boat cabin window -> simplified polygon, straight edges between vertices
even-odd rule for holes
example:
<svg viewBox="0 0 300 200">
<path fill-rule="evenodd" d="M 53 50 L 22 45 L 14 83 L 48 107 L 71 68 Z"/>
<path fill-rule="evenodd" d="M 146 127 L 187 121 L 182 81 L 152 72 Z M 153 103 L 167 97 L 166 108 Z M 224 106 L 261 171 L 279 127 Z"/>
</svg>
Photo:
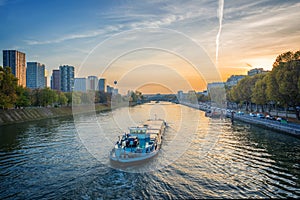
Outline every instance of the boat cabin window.
<svg viewBox="0 0 300 200">
<path fill-rule="evenodd" d="M 146 134 L 146 129 L 144 128 L 130 128 L 130 134 Z"/>
</svg>

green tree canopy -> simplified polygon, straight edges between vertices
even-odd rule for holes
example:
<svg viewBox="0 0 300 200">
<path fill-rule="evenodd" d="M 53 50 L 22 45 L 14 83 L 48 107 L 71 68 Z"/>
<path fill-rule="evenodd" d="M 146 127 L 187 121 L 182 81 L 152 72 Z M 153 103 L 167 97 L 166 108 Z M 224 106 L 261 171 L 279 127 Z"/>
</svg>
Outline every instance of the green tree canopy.
<svg viewBox="0 0 300 200">
<path fill-rule="evenodd" d="M 73 97 L 72 92 L 68 92 L 64 93 L 64 94 L 67 100 L 67 105 L 72 105 L 72 99 Z"/>
<path fill-rule="evenodd" d="M 29 106 L 31 102 L 30 101 L 30 90 L 27 88 L 25 88 L 21 86 L 17 86 L 16 91 L 17 97 L 16 104 L 15 102 L 16 107 L 24 107 Z"/>
<path fill-rule="evenodd" d="M 11 68 L 9 67 L 4 67 L 0 66 L 0 107 L 5 108 L 13 108 L 17 100 L 17 95 L 16 91 L 17 87 L 17 83 L 18 79 L 11 73 Z"/>
<path fill-rule="evenodd" d="M 253 89 L 252 88 L 252 93 L 251 100 L 252 102 L 258 105 L 262 105 L 262 112 L 263 110 L 263 105 L 264 105 L 268 102 L 267 98 L 266 93 L 267 86 L 266 75 L 262 74 L 256 82 Z"/>
<path fill-rule="evenodd" d="M 58 95 L 57 103 L 60 105 L 66 105 L 68 103 L 68 99 L 64 93 L 63 92 L 59 92 Z"/>
<path fill-rule="evenodd" d="M 73 92 L 72 95 L 72 103 L 74 103 L 74 105 L 78 105 L 81 104 L 81 97 L 82 93 L 80 92 Z"/>
<path fill-rule="evenodd" d="M 298 105 L 300 101 L 300 60 L 291 60 L 293 61 L 285 62 L 281 62 L 278 66 L 273 68 L 271 72 L 270 77 L 268 82 L 268 86 L 270 90 L 268 94 L 269 94 L 269 98 L 271 98 L 279 102 L 286 107 L 289 106 L 294 106 L 294 107 Z"/>
<path fill-rule="evenodd" d="M 274 62 L 272 71 L 268 75 L 266 80 L 267 84 L 267 88 L 266 92 L 268 100 L 274 101 L 274 102 L 278 103 L 286 108 L 293 106 L 296 110 L 296 106 L 299 106 L 300 102 L 300 50 L 294 53 L 290 51 L 285 53 L 278 55 L 275 62 Z M 296 114 L 297 118 L 300 119 L 299 115 L 299 111 L 297 109 Z"/>
<path fill-rule="evenodd" d="M 282 62 L 289 62 L 293 60 L 297 60 L 300 59 L 300 51 L 298 51 L 294 53 L 290 51 L 283 53 L 277 56 L 277 57 L 273 65 L 273 67 L 275 67 L 280 66 L 278 65 Z"/>
<path fill-rule="evenodd" d="M 236 102 L 241 102 L 239 103 L 246 102 L 246 110 L 248 110 L 248 106 L 251 101 L 252 95 L 252 91 L 255 86 L 256 82 L 261 79 L 262 79 L 263 75 L 259 74 L 258 75 L 252 76 L 247 76 L 239 81 L 235 88 L 234 86 L 233 89 L 232 93 L 231 91 L 231 96 L 234 100 Z"/>
<path fill-rule="evenodd" d="M 52 104 L 57 102 L 58 98 L 58 94 L 54 91 L 49 88 L 45 88 L 40 91 L 41 105 L 45 107 L 45 106 L 52 105 Z"/>
</svg>

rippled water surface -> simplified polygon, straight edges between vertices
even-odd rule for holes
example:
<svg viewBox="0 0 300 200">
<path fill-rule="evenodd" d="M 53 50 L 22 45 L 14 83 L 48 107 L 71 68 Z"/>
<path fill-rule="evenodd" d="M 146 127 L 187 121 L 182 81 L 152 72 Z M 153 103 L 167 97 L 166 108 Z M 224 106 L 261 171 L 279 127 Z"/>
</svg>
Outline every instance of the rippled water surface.
<svg viewBox="0 0 300 200">
<path fill-rule="evenodd" d="M 204 112 L 174 104 L 160 103 L 162 104 L 147 104 L 130 108 L 123 108 L 110 112 L 77 117 L 75 121 L 72 117 L 46 120 L 0 127 L 0 199 L 52 199 L 117 199 L 129 199 L 133 198 L 148 199 L 163 198 L 167 199 L 208 198 L 250 198 L 289 197 L 300 198 L 300 139 L 240 123 L 231 124 L 230 120 L 211 119 L 204 117 Z M 154 115 L 154 113 L 168 121 L 169 126 L 164 135 L 162 149 L 158 156 L 144 166 L 136 168 L 116 169 L 110 166 L 107 155 L 118 135 L 125 131 L 127 126 L 136 124 Z"/>
</svg>

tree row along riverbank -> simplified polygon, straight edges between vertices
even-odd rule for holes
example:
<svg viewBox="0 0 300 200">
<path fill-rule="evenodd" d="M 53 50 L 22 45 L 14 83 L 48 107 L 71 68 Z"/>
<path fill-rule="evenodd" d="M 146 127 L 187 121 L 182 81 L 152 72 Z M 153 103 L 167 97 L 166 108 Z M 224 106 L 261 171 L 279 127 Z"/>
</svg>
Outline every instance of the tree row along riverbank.
<svg viewBox="0 0 300 200">
<path fill-rule="evenodd" d="M 56 108 L 52 107 L 40 107 L 34 108 L 16 109 L 0 110 L 0 126 L 10 124 L 20 123 L 25 122 L 38 120 L 50 118 L 60 117 L 67 116 L 71 116 L 73 115 L 73 111 L 71 106 L 68 106 L 64 107 L 60 107 Z M 111 107 L 107 105 L 103 104 L 96 104 L 95 107 L 95 111 L 98 112 L 103 111 L 107 111 L 111 110 Z M 82 114 L 83 112 L 84 114 L 84 109 L 82 109 L 85 106 L 81 106 Z"/>
</svg>

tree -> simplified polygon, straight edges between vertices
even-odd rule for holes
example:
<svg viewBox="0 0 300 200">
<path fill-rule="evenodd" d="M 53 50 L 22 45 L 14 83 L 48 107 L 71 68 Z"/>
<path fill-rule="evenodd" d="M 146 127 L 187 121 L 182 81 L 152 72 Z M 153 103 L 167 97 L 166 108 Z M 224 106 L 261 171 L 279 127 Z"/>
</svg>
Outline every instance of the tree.
<svg viewBox="0 0 300 200">
<path fill-rule="evenodd" d="M 54 91 L 49 88 L 45 88 L 41 90 L 40 91 L 39 95 L 40 97 L 40 106 L 44 106 L 45 107 L 51 105 L 55 103 L 57 103 L 58 98 L 58 94 Z"/>
<path fill-rule="evenodd" d="M 130 100 L 128 101 L 135 102 L 136 102 L 138 98 L 135 92 L 131 91 L 130 94 Z"/>
<path fill-rule="evenodd" d="M 81 97 L 82 93 L 80 92 L 73 92 L 72 95 L 72 104 L 77 105 L 81 104 Z"/>
<path fill-rule="evenodd" d="M 252 91 L 254 87 L 257 80 L 261 79 L 261 75 L 259 73 L 258 75 L 252 76 L 248 76 L 240 80 L 237 85 L 237 86 L 233 88 L 235 89 L 234 94 L 236 101 L 240 102 L 245 102 L 246 104 L 246 111 L 250 110 L 249 109 L 249 104 L 251 104 Z"/>
<path fill-rule="evenodd" d="M 273 65 L 273 67 L 275 67 L 280 66 L 278 65 L 282 62 L 288 62 L 294 59 L 294 53 L 290 51 L 283 53 L 277 56 L 277 57 Z"/>
<path fill-rule="evenodd" d="M 71 92 L 65 92 L 64 94 L 67 99 L 67 104 L 68 106 L 72 105 L 73 101 L 72 103 L 73 96 Z"/>
<path fill-rule="evenodd" d="M 286 62 L 282 62 L 277 66 L 273 68 L 271 73 L 272 79 L 272 83 L 274 83 L 274 85 L 267 85 L 273 90 L 268 92 L 273 94 L 271 94 L 271 97 L 275 100 L 279 102 L 280 102 L 280 104 L 284 106 L 286 111 L 289 106 L 291 106 L 295 108 L 299 105 L 300 99 L 300 61 L 298 60 L 293 60 Z M 297 112 L 297 117 L 299 120 L 299 112 Z M 272 84 L 269 81 L 268 84 Z"/>
<path fill-rule="evenodd" d="M 196 94 L 198 101 L 199 102 L 205 102 L 209 100 L 209 97 L 203 94 Z"/>
<path fill-rule="evenodd" d="M 300 58 L 300 50 L 296 52 L 295 51 L 293 58 L 295 60 L 299 60 Z"/>
<path fill-rule="evenodd" d="M 40 91 L 40 89 L 33 89 L 35 90 L 31 90 L 30 93 L 30 101 L 32 106 L 39 106 L 41 105 L 40 100 L 40 95 L 39 97 Z"/>
<path fill-rule="evenodd" d="M 99 103 L 107 103 L 107 93 L 103 92 L 104 91 L 100 91 L 96 93 L 97 97 Z"/>
<path fill-rule="evenodd" d="M 264 112 L 264 108 L 263 105 L 264 105 L 268 102 L 267 99 L 266 94 L 267 84 L 266 80 L 265 75 L 261 75 L 261 77 L 260 79 L 256 81 L 255 85 L 252 91 L 251 101 L 257 105 L 261 105 L 262 111 L 263 112 Z M 258 112 L 258 109 L 257 110 Z"/>
<path fill-rule="evenodd" d="M 17 107 L 24 107 L 29 106 L 31 102 L 30 101 L 30 90 L 27 88 L 25 88 L 21 86 L 17 86 L 16 90 L 17 98 L 15 105 Z"/>
<path fill-rule="evenodd" d="M 284 53 L 277 56 L 276 60 L 273 65 L 273 68 L 267 78 L 267 88 L 266 92 L 268 100 L 274 101 L 276 106 L 278 102 L 279 104 L 285 107 L 286 113 L 287 116 L 287 107 L 292 106 L 296 111 L 296 115 L 297 119 L 300 119 L 299 114 L 299 109 L 296 108 L 299 106 L 300 98 L 300 50 L 294 53 L 289 51 L 289 52 Z"/>
<path fill-rule="evenodd" d="M 300 58 L 300 50 L 294 53 L 290 51 L 283 53 L 279 55 L 278 55 L 273 65 L 273 68 L 279 66 L 280 63 L 283 62 L 281 63 L 289 62 L 293 60 L 299 60 Z"/>
<path fill-rule="evenodd" d="M 237 87 L 237 85 L 233 86 L 227 93 L 227 99 L 232 102 L 233 102 L 237 105 L 239 105 L 241 102 L 240 98 L 239 98 L 237 90 L 238 90 Z"/>
<path fill-rule="evenodd" d="M 9 67 L 4 67 L 4 68 L 0 66 L 0 107 L 5 108 L 13 108 L 17 99 L 16 89 L 17 87 L 17 83 L 18 79 L 11 73 L 11 68 Z"/>
<path fill-rule="evenodd" d="M 62 92 L 58 92 L 58 98 L 57 103 L 60 105 L 66 105 L 68 103 L 68 99 L 64 93 Z"/>
</svg>

